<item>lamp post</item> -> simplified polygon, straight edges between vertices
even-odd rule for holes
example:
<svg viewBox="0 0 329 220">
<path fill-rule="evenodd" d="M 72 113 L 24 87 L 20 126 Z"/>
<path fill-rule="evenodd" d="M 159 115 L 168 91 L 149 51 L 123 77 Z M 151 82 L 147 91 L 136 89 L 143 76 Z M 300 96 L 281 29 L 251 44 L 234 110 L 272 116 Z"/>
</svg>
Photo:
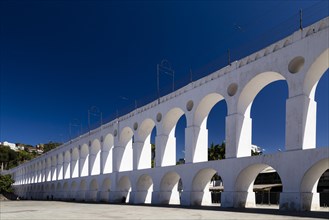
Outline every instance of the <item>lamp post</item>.
<svg viewBox="0 0 329 220">
<path fill-rule="evenodd" d="M 160 73 L 166 74 L 167 75 L 172 76 L 172 90 L 173 92 L 175 87 L 174 82 L 174 71 L 171 66 L 171 65 L 168 60 L 164 59 L 163 59 L 160 64 L 157 64 L 157 89 L 158 99 L 158 103 L 160 103 Z"/>
<path fill-rule="evenodd" d="M 102 113 L 99 109 L 98 107 L 94 106 L 93 106 L 89 109 L 88 110 L 88 129 L 90 132 L 91 128 L 91 116 L 98 117 L 100 118 L 100 126 L 102 126 Z"/>
</svg>

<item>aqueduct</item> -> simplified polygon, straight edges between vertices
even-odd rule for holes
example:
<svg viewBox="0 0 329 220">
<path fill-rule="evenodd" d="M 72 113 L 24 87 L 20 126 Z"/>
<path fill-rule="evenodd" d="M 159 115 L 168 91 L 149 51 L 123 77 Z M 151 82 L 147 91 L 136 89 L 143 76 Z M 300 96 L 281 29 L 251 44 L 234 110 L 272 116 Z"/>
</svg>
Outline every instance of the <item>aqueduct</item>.
<svg viewBox="0 0 329 220">
<path fill-rule="evenodd" d="M 225 188 L 221 196 L 221 207 L 255 207 L 255 198 L 252 186 L 256 177 L 265 167 L 272 166 L 281 177 L 283 187 L 280 196 L 280 209 L 291 210 L 315 210 L 319 208 L 319 196 L 315 188 L 320 177 L 329 167 L 329 148 L 316 148 L 316 117 L 317 107 L 314 97 L 318 81 L 327 70 L 329 65 L 329 18 L 327 17 L 269 46 L 188 85 L 140 108 L 66 143 L 59 147 L 33 160 L 8 171 L 15 179 L 15 189 L 18 195 L 25 198 L 44 199 L 51 197 L 54 199 L 84 201 L 195 205 L 205 205 L 210 204 L 209 181 L 216 172 L 221 176 Z M 267 85 L 278 80 L 285 80 L 288 86 L 288 98 L 286 102 L 285 149 L 281 152 L 251 157 L 252 120 L 250 116 L 250 109 L 256 95 Z M 221 100 L 225 100 L 227 105 L 226 128 L 226 160 L 208 161 L 208 133 L 206 125 L 207 117 L 213 106 Z M 176 155 L 175 128 L 178 120 L 183 114 L 186 118 L 185 139 L 185 164 L 176 166 Z M 156 128 L 155 144 L 156 148 L 155 168 L 151 168 L 151 153 L 150 138 L 153 128 Z M 179 193 L 178 184 L 181 179 L 184 189 Z"/>
</svg>

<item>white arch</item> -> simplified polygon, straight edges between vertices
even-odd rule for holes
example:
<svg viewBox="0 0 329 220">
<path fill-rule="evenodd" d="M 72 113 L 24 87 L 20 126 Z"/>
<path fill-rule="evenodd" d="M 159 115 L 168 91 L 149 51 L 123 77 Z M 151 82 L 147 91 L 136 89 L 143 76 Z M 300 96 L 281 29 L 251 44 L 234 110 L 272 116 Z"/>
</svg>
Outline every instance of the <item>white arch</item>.
<svg viewBox="0 0 329 220">
<path fill-rule="evenodd" d="M 71 170 L 71 174 L 72 178 L 78 177 L 79 175 L 79 149 L 76 147 L 72 149 L 71 162 L 71 166 L 70 164 Z"/>
<path fill-rule="evenodd" d="M 317 188 L 318 182 L 323 173 L 328 169 L 329 169 L 329 158 L 325 158 L 313 164 L 305 173 L 302 179 L 300 187 L 301 197 L 301 210 L 311 211 L 312 210 L 319 210 L 320 206 L 320 197 L 318 192 L 317 194 Z"/>
<path fill-rule="evenodd" d="M 80 182 L 78 192 L 78 200 L 83 201 L 85 200 L 86 196 L 87 184 L 85 179 L 82 179 Z"/>
<path fill-rule="evenodd" d="M 121 132 L 120 135 L 120 145 L 121 149 L 120 150 L 116 156 L 119 161 L 118 162 L 119 171 L 125 171 L 132 170 L 133 168 L 133 136 L 134 134 L 131 128 L 129 127 L 124 127 Z"/>
<path fill-rule="evenodd" d="M 301 183 L 300 190 L 302 192 L 308 192 L 315 193 L 317 188 L 317 184 L 322 174 L 328 169 L 329 169 L 329 158 L 327 158 L 319 161 L 314 164 L 306 171 L 304 175 Z"/>
<path fill-rule="evenodd" d="M 310 99 L 314 100 L 316 87 L 321 77 L 326 71 L 329 67 L 329 61 L 328 63 L 329 57 L 329 48 L 328 48 L 322 52 L 315 60 L 310 67 L 307 72 L 304 81 L 303 90 L 305 94 L 305 95 L 309 96 Z"/>
<path fill-rule="evenodd" d="M 97 139 L 96 139 L 92 142 L 91 147 L 91 149 L 89 155 L 90 169 L 91 175 L 96 175 L 100 174 L 100 159 L 101 145 L 99 140 Z"/>
<path fill-rule="evenodd" d="M 237 107 L 237 111 L 235 124 L 230 127 L 237 127 L 232 132 L 229 127 L 227 130 L 234 133 L 235 140 L 230 140 L 230 134 L 226 134 L 226 140 L 228 140 L 227 151 L 228 154 L 231 158 L 232 156 L 230 151 L 233 149 L 237 148 L 237 157 L 249 156 L 251 155 L 252 135 L 252 121 L 250 115 L 251 108 L 253 101 L 259 92 L 265 87 L 271 83 L 280 80 L 285 80 L 285 78 L 280 74 L 276 72 L 263 72 L 259 74 L 254 77 L 246 84 L 242 90 L 238 99 Z M 230 145 L 230 141 L 234 143 L 234 145 Z"/>
<path fill-rule="evenodd" d="M 146 174 L 144 174 L 139 177 L 139 178 L 136 185 L 137 185 L 137 190 L 135 193 L 135 200 L 134 202 L 138 204 L 141 203 L 143 203 L 150 204 L 152 199 L 153 186 L 153 182 L 152 178 L 148 175 Z"/>
<path fill-rule="evenodd" d="M 46 165 L 47 163 L 46 168 L 46 181 L 51 181 L 51 174 L 52 170 L 50 169 L 52 169 L 51 162 L 52 164 L 51 157 L 48 157 L 46 160 Z M 25 175 L 27 174 L 27 170 L 25 172 L 26 174 Z"/>
<path fill-rule="evenodd" d="M 108 202 L 109 200 L 109 194 L 111 187 L 111 182 L 110 177 L 109 179 L 108 177 L 104 179 L 102 183 L 100 195 L 100 201 L 103 202 Z"/>
<path fill-rule="evenodd" d="M 51 157 L 51 179 L 52 181 L 57 180 L 56 174 L 57 170 L 57 159 L 55 155 Z M 31 169 L 32 171 L 32 166 Z"/>
<path fill-rule="evenodd" d="M 118 182 L 117 186 L 118 192 L 118 200 L 121 202 L 125 202 L 125 203 L 129 202 L 131 189 L 131 182 L 128 176 L 122 176 Z"/>
<path fill-rule="evenodd" d="M 77 192 L 77 185 L 76 181 L 73 181 L 70 186 L 70 199 L 72 199 L 72 200 L 76 198 Z"/>
<path fill-rule="evenodd" d="M 193 143 L 191 143 L 192 151 L 192 161 L 195 162 L 200 162 L 207 161 L 208 159 L 208 135 L 207 122 L 208 116 L 213 107 L 219 102 L 223 100 L 225 100 L 223 96 L 218 93 L 211 93 L 209 94 L 208 94 L 204 97 L 202 99 L 199 103 L 194 113 L 194 118 L 193 137 Z"/>
<path fill-rule="evenodd" d="M 68 182 L 64 182 L 62 190 L 63 192 L 63 197 L 64 199 L 68 199 L 69 197 L 70 192 L 69 187 L 69 183 Z"/>
<path fill-rule="evenodd" d="M 97 200 L 98 188 L 98 184 L 96 179 L 92 179 L 92 180 L 89 185 L 89 193 L 88 200 L 94 202 L 98 201 Z"/>
<path fill-rule="evenodd" d="M 275 169 L 276 168 L 267 164 L 263 164 L 257 163 L 258 164 L 253 164 L 245 168 L 239 173 L 235 182 L 235 186 L 234 187 L 236 192 L 234 204 L 235 207 L 255 207 L 256 204 L 255 199 L 255 193 L 253 192 L 254 182 L 256 178 L 259 174 L 260 172 L 269 167 L 271 167 L 276 170 L 281 180 L 283 187 L 285 186 L 284 182 L 285 180 L 281 178 L 279 171 Z"/>
<path fill-rule="evenodd" d="M 63 158 L 63 154 L 61 153 L 60 152 L 57 156 L 57 180 L 62 180 L 63 178 L 63 163 L 64 159 Z"/>
<path fill-rule="evenodd" d="M 252 103 L 258 93 L 265 87 L 271 83 L 280 80 L 285 80 L 285 79 L 280 73 L 268 71 L 269 72 L 264 72 L 257 75 L 250 80 L 244 87 L 240 94 L 238 101 L 237 108 L 237 112 L 242 115 L 249 117 L 250 117 L 250 112 Z"/>
<path fill-rule="evenodd" d="M 82 177 L 84 176 L 88 176 L 89 170 L 89 149 L 87 144 L 83 144 L 81 147 L 80 152 L 80 156 L 79 161 L 80 159 L 80 176 Z"/>
<path fill-rule="evenodd" d="M 112 162 L 113 153 L 114 139 L 112 135 L 113 134 L 109 134 L 105 136 L 103 143 L 102 163 L 102 165 L 104 174 L 111 173 L 113 169 L 112 164 L 113 160 Z"/>
<path fill-rule="evenodd" d="M 134 160 L 135 166 L 138 170 L 139 169 L 151 168 L 151 159 L 152 155 L 151 144 L 151 134 L 153 130 L 155 127 L 155 123 L 152 119 L 148 118 L 143 121 L 138 129 L 138 134 L 137 143 L 135 139 L 134 150 Z"/>
<path fill-rule="evenodd" d="M 191 203 L 193 205 L 207 205 L 211 204 L 211 194 L 209 191 L 209 184 L 211 180 L 211 179 L 217 172 L 217 171 L 211 168 L 204 168 L 197 172 L 197 173 L 194 177 L 192 182 Z"/>
<path fill-rule="evenodd" d="M 176 125 L 179 119 L 184 115 L 184 111 L 181 109 L 177 107 L 176 107 L 168 111 L 163 120 L 162 124 L 161 129 L 157 130 L 157 133 L 162 132 L 164 133 L 159 135 L 162 135 L 161 139 L 158 138 L 158 140 L 156 144 L 156 155 L 158 162 L 157 161 L 157 166 L 166 166 L 175 165 L 176 163 L 176 142 L 175 131 Z"/>
<path fill-rule="evenodd" d="M 161 180 L 160 186 L 159 203 L 162 204 L 180 204 L 180 194 L 178 190 L 179 181 L 181 178 L 178 173 L 174 172 L 175 171 L 170 171 L 163 176 Z"/>
<path fill-rule="evenodd" d="M 66 151 L 64 157 L 64 171 L 63 169 L 64 175 L 64 179 L 69 179 L 70 177 L 71 168 L 70 167 L 71 163 L 70 165 L 71 161 L 71 156 L 70 151 Z"/>
</svg>

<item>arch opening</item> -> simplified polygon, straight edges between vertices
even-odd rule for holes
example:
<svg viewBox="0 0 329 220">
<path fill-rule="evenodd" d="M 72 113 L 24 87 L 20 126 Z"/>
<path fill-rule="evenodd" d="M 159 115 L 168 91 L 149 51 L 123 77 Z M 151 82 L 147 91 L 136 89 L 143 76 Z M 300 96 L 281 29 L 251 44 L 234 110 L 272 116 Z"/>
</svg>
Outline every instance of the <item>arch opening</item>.
<svg viewBox="0 0 329 220">
<path fill-rule="evenodd" d="M 96 175 L 100 174 L 100 161 L 101 145 L 99 140 L 97 139 L 95 139 L 92 143 L 89 155 L 90 167 L 90 171 L 91 175 Z"/>
<path fill-rule="evenodd" d="M 92 180 L 89 185 L 89 191 L 88 200 L 91 202 L 95 202 L 99 199 L 97 198 L 98 196 L 98 184 L 96 179 L 92 179 Z"/>
<path fill-rule="evenodd" d="M 328 137 L 329 129 L 329 100 L 329 91 L 328 87 L 329 83 L 329 70 L 327 70 L 322 76 L 318 82 L 315 89 L 316 89 L 315 95 L 316 107 L 316 147 L 329 147 L 329 141 Z"/>
<path fill-rule="evenodd" d="M 252 127 L 251 144 L 251 148 L 249 151 L 250 155 L 257 155 L 265 153 L 272 153 L 285 150 L 286 111 L 286 101 L 288 97 L 288 86 L 286 81 L 280 81 L 272 82 L 260 91 L 255 98 L 252 104 L 251 109 Z"/>
<path fill-rule="evenodd" d="M 329 186 L 328 182 L 329 168 L 329 158 L 321 160 L 317 162 L 311 167 L 307 170 L 303 177 L 301 184 L 300 190 L 303 194 L 302 201 L 302 210 L 310 211 L 313 210 L 319 210 L 321 205 L 327 205 L 328 199 L 324 196 L 328 196 Z"/>
<path fill-rule="evenodd" d="M 86 197 L 86 195 L 87 185 L 86 180 L 81 180 L 80 183 L 78 191 L 77 196 L 78 201 L 80 201 L 84 202 Z"/>
<path fill-rule="evenodd" d="M 120 144 L 121 148 L 119 154 L 118 160 L 117 162 L 118 170 L 121 171 L 128 171 L 133 169 L 133 147 L 134 135 L 133 131 L 130 127 L 126 127 L 121 131 L 120 138 Z"/>
<path fill-rule="evenodd" d="M 319 206 L 322 207 L 328 207 L 329 205 L 329 169 L 327 169 L 321 176 L 318 182 L 317 187 L 317 193 L 319 193 Z"/>
<path fill-rule="evenodd" d="M 279 209 L 280 195 L 281 191 L 282 193 L 283 184 L 280 176 L 275 169 L 270 166 L 266 164 L 254 164 L 242 170 L 239 174 L 235 184 L 235 191 L 238 193 L 235 197 L 234 206 L 242 208 L 251 207 L 261 207 L 270 205 L 275 208 Z"/>
<path fill-rule="evenodd" d="M 113 154 L 114 140 L 113 136 L 110 134 L 108 134 L 104 139 L 104 143 L 102 157 L 102 161 L 103 173 L 105 174 L 110 173 L 113 171 L 112 162 Z"/>
<path fill-rule="evenodd" d="M 103 202 L 109 202 L 109 195 L 111 186 L 111 182 L 110 178 L 105 178 L 102 183 L 100 197 L 100 201 Z"/>
<path fill-rule="evenodd" d="M 70 197 L 69 197 L 73 202 L 75 199 L 75 197 L 77 193 L 76 190 L 77 192 L 77 184 L 74 180 L 71 184 L 70 189 Z"/>
<path fill-rule="evenodd" d="M 64 165 L 63 169 L 64 175 L 64 179 L 69 179 L 70 177 L 70 171 L 71 173 L 70 168 L 71 156 L 69 151 L 66 151 L 64 157 Z"/>
<path fill-rule="evenodd" d="M 130 198 L 131 186 L 131 182 L 128 176 L 125 176 L 121 177 L 118 183 L 118 195 L 116 199 L 117 202 L 126 203 L 128 203 Z"/>
<path fill-rule="evenodd" d="M 220 144 L 225 138 L 225 117 L 227 113 L 226 107 L 226 103 L 222 95 L 216 93 L 212 93 L 207 95 L 202 99 L 198 105 L 194 114 L 194 131 L 196 138 L 195 143 L 192 143 L 192 162 L 202 162 L 208 160 L 208 152 L 209 144 L 212 143 L 217 142 L 218 136 L 220 137 Z M 209 115 L 212 118 L 209 121 Z M 225 116 L 222 115 L 225 114 Z"/>
<path fill-rule="evenodd" d="M 143 121 L 138 129 L 138 137 L 137 144 L 135 141 L 135 145 L 134 150 L 138 151 L 134 154 L 136 157 L 135 161 L 137 169 L 141 169 L 152 168 L 155 166 L 155 148 L 154 135 L 156 132 L 155 122 L 151 119 L 148 118 Z"/>
<path fill-rule="evenodd" d="M 161 134 L 163 140 L 161 141 L 163 145 L 156 151 L 160 154 L 156 156 L 159 157 L 161 162 L 160 166 L 168 166 L 185 163 L 185 138 L 186 118 L 184 112 L 179 108 L 173 108 L 166 114 L 163 120 L 162 129 L 163 134 Z M 159 149 L 164 148 L 165 149 Z M 176 159 L 179 158 L 179 160 Z"/>
<path fill-rule="evenodd" d="M 64 162 L 63 154 L 61 153 L 57 155 L 57 180 L 62 180 L 63 178 L 63 160 Z"/>
<path fill-rule="evenodd" d="M 194 176 L 192 183 L 191 205 L 195 205 L 199 206 L 215 204 L 220 204 L 220 200 L 221 192 L 223 192 L 224 188 L 222 179 L 220 175 L 219 175 L 217 171 L 211 168 L 205 168 L 201 170 Z"/>
<path fill-rule="evenodd" d="M 266 132 L 269 128 L 268 123 L 269 119 L 273 123 L 280 122 L 279 130 L 277 132 L 285 137 L 284 133 L 285 127 L 285 105 L 284 92 L 288 90 L 281 87 L 284 87 L 281 82 L 277 82 L 285 79 L 282 75 L 276 72 L 263 72 L 252 78 L 245 86 L 241 92 L 237 106 L 238 121 L 239 121 L 237 129 L 239 132 L 237 139 L 237 157 L 250 156 L 252 151 L 252 141 L 261 142 L 256 144 L 262 145 L 263 143 L 267 144 L 269 140 L 260 141 L 256 138 L 261 138 L 262 140 L 263 135 L 256 136 L 255 135 L 258 128 L 264 126 Z M 277 108 L 272 101 L 277 101 L 284 107 Z M 252 124 L 251 114 L 253 115 L 257 115 L 254 126 Z M 273 137 L 267 133 L 269 132 L 264 133 L 262 129 L 258 129 L 259 133 L 267 134 L 267 138 Z M 259 120 L 259 116 L 264 116 L 267 120 Z M 272 120 L 277 118 L 271 115 L 273 114 L 281 118 L 278 120 Z M 279 97 L 271 98 L 269 100 L 270 95 Z M 253 105 L 253 111 L 251 112 L 251 108 Z M 272 141 L 276 142 L 277 138 Z M 286 80 L 284 84 L 287 86 Z M 269 108 L 267 112 L 265 108 Z M 281 137 L 279 141 L 283 141 Z M 252 137 L 252 133 L 255 137 L 255 138 Z M 285 145 L 280 142 L 279 144 Z M 274 128 L 272 125 L 270 128 Z M 269 147 L 273 149 L 273 146 Z M 273 111 L 278 110 L 280 111 Z"/>
<path fill-rule="evenodd" d="M 72 156 L 71 165 L 71 174 L 72 178 L 75 178 L 79 176 L 79 168 L 78 164 L 80 163 L 78 163 L 79 157 L 79 152 L 78 148 L 74 148 L 72 151 L 72 155 L 70 156 Z"/>
<path fill-rule="evenodd" d="M 80 152 L 80 159 L 79 157 L 80 163 L 80 175 L 81 177 L 88 176 L 89 172 L 89 149 L 87 144 L 83 144 L 81 147 Z"/>
<path fill-rule="evenodd" d="M 183 188 L 183 184 L 180 175 L 177 173 L 172 171 L 167 173 L 162 177 L 160 185 L 159 203 L 162 204 L 174 204 L 178 205 L 181 204 L 180 197 L 181 199 L 181 193 Z"/>
<path fill-rule="evenodd" d="M 135 193 L 135 201 L 133 201 L 137 204 L 151 204 L 152 200 L 153 185 L 153 181 L 151 177 L 149 175 L 143 174 L 145 175 L 140 176 L 137 182 L 137 190 Z"/>
</svg>

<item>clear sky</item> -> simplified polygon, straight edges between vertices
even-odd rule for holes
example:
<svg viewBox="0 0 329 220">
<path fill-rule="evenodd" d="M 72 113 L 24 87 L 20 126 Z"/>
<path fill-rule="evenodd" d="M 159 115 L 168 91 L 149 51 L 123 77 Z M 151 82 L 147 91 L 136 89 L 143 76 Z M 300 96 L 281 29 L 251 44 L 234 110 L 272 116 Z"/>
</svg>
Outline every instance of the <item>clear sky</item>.
<svg viewBox="0 0 329 220">
<path fill-rule="evenodd" d="M 196 79 L 227 63 L 226 52 L 230 47 L 232 60 L 240 58 L 260 49 L 299 28 L 298 9 L 303 9 L 304 25 L 308 25 L 328 15 L 328 1 L 104 1 L 31 1 L 1 0 L 0 5 L 0 23 L 1 27 L 0 40 L 1 90 L 0 111 L 0 141 L 21 142 L 33 145 L 50 141 L 67 141 L 70 135 L 69 124 L 78 118 L 85 131 L 88 126 L 88 109 L 96 105 L 103 114 L 104 121 L 126 112 L 127 107 L 133 107 L 136 99 L 138 107 L 156 98 L 156 65 L 163 59 L 169 60 L 175 72 L 176 88 L 188 82 L 191 70 L 192 78 Z M 251 114 L 253 121 L 253 143 L 260 146 L 270 153 L 284 147 L 285 101 L 288 95 L 286 82 L 281 81 L 268 85 L 257 97 L 253 104 Z M 328 70 L 319 83 L 316 94 L 318 105 L 318 146 L 328 146 Z M 209 142 L 220 143 L 224 140 L 226 106 L 224 102 L 216 104 L 209 117 Z M 184 118 L 177 125 L 178 157 L 182 157 Z M 161 75 L 161 94 L 165 93 L 171 79 Z M 71 134 L 76 136 L 78 129 L 72 125 Z M 98 117 L 91 117 L 92 125 L 97 123 Z"/>
</svg>

